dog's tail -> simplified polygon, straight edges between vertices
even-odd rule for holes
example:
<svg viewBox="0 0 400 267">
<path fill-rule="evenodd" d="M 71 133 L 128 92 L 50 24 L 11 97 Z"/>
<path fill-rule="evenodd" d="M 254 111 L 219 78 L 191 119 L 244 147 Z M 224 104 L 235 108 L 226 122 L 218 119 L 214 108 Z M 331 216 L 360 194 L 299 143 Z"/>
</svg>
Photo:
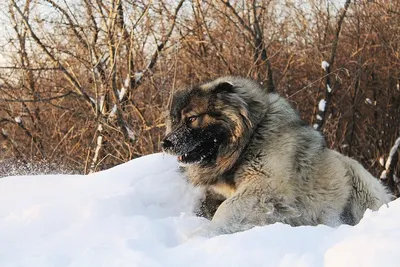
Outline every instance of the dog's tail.
<svg viewBox="0 0 400 267">
<path fill-rule="evenodd" d="M 385 204 L 388 205 L 389 202 L 394 199 L 394 196 L 390 194 L 386 187 L 381 184 L 381 182 L 370 173 L 359 163 L 355 160 L 345 156 L 343 156 L 344 163 L 347 168 L 347 174 L 352 185 L 352 189 L 350 197 L 350 205 L 352 208 L 352 212 L 356 218 L 362 218 L 363 214 L 366 209 L 370 209 L 375 211 Z"/>
</svg>

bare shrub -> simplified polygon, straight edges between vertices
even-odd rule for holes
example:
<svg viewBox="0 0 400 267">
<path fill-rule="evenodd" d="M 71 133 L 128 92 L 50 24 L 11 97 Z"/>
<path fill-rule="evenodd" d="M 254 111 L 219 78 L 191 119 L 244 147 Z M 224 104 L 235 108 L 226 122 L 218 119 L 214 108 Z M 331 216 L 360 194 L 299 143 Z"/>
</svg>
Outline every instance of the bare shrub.
<svg viewBox="0 0 400 267">
<path fill-rule="evenodd" d="M 160 151 L 159 143 L 164 131 L 164 113 L 169 103 L 172 92 L 178 87 L 187 86 L 223 75 L 240 75 L 257 79 L 270 91 L 275 91 L 287 97 L 299 110 L 304 119 L 325 133 L 329 146 L 361 161 L 374 175 L 379 176 L 384 169 L 379 163 L 380 158 L 387 158 L 389 151 L 400 134 L 400 67 L 400 4 L 395 1 L 364 1 L 336 3 L 324 0 L 286 1 L 271 0 L 267 1 L 119 1 L 86 0 L 75 2 L 10 0 L 1 7 L 5 10 L 4 20 L 8 23 L 0 45 L 5 48 L 0 53 L 4 60 L 0 62 L 0 124 L 1 160 L 17 159 L 24 164 L 42 161 L 60 164 L 83 173 L 105 169 L 139 156 Z M 318 110 L 321 99 L 329 100 L 322 114 Z M 329 69 L 322 68 L 324 60 L 329 64 Z"/>
</svg>

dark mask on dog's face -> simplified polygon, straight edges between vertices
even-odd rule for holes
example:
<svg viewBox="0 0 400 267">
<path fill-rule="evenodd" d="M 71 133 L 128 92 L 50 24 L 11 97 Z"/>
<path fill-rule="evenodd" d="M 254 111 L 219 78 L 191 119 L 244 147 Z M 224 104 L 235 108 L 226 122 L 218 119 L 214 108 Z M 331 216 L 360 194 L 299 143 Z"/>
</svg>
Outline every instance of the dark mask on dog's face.
<svg viewBox="0 0 400 267">
<path fill-rule="evenodd" d="M 214 126 L 209 126 L 206 128 L 191 128 L 185 123 L 180 125 L 167 135 L 162 142 L 162 147 L 164 151 L 178 156 L 178 161 L 185 164 L 200 163 L 211 163 L 216 160 L 218 150 L 224 138 L 221 130 Z"/>
<path fill-rule="evenodd" d="M 245 122 L 241 106 L 243 101 L 235 94 L 233 86 L 228 83 L 221 83 L 214 87 L 208 89 L 196 87 L 189 90 L 175 93 L 172 103 L 167 124 L 167 134 L 162 142 L 162 148 L 165 152 L 178 156 L 178 161 L 185 164 L 192 164 L 197 163 L 204 164 L 211 164 L 215 163 L 218 157 L 224 155 L 224 147 L 229 146 L 238 141 L 243 133 Z"/>
<path fill-rule="evenodd" d="M 228 132 L 219 120 L 219 114 L 213 109 L 212 100 L 213 94 L 201 91 L 198 87 L 191 90 L 175 94 L 173 100 L 169 116 L 168 128 L 168 132 L 162 142 L 162 148 L 165 152 L 178 156 L 178 161 L 185 164 L 192 164 L 196 163 L 205 164 L 212 164 L 216 160 L 220 146 L 227 140 Z"/>
<path fill-rule="evenodd" d="M 178 161 L 185 164 L 201 163 L 202 164 L 209 164 L 215 161 L 220 146 L 226 138 L 226 132 L 222 126 L 216 122 L 212 122 L 211 115 L 205 113 L 199 114 L 190 113 L 191 115 L 189 116 L 185 114 L 179 118 L 172 118 L 171 125 L 171 130 L 165 137 L 162 142 L 162 149 L 167 153 L 173 154 L 178 156 Z"/>
</svg>

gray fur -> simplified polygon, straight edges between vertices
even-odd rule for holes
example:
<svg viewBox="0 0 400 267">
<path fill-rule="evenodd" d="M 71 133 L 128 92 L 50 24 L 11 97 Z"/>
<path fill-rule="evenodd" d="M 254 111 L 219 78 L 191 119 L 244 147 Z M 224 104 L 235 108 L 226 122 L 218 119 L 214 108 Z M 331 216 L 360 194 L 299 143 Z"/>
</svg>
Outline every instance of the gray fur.
<svg viewBox="0 0 400 267">
<path fill-rule="evenodd" d="M 205 186 L 219 194 L 225 199 L 216 212 L 209 226 L 201 230 L 202 234 L 210 235 L 236 232 L 245 230 L 257 225 L 263 225 L 281 222 L 294 226 L 323 224 L 335 227 L 341 223 L 358 224 L 366 209 L 376 210 L 384 204 L 390 201 L 391 197 L 381 183 L 368 172 L 356 161 L 326 147 L 324 139 L 321 133 L 306 125 L 288 102 L 277 94 L 268 94 L 254 81 L 237 77 L 224 77 L 199 86 L 201 92 L 210 92 L 221 83 L 226 82 L 233 85 L 233 91 L 219 96 L 223 101 L 232 103 L 230 113 L 241 121 L 237 123 L 231 122 L 232 127 L 239 127 L 241 133 L 240 138 L 232 138 L 226 144 L 220 143 L 218 150 L 219 156 L 230 156 L 229 160 L 225 160 L 223 166 L 218 159 L 212 164 L 193 163 L 185 166 L 186 176 L 196 185 Z M 174 135 L 178 128 L 168 127 L 169 136 Z"/>
</svg>

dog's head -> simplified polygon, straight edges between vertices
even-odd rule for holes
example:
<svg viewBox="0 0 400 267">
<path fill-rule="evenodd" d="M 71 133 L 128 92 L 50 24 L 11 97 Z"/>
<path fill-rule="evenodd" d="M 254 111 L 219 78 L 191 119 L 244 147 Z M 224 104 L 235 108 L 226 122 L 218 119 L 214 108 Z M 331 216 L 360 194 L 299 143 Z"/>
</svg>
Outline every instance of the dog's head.
<svg viewBox="0 0 400 267">
<path fill-rule="evenodd" d="M 250 134 L 255 119 L 249 107 L 250 104 L 257 105 L 258 101 L 256 97 L 246 98 L 243 80 L 236 81 L 235 78 L 227 79 L 221 79 L 192 88 L 188 90 L 180 91 L 174 94 L 167 122 L 167 133 L 162 142 L 162 148 L 166 152 L 177 156 L 179 162 L 186 164 L 192 164 L 211 165 L 216 163 L 219 159 L 229 157 L 244 143 L 244 138 Z M 259 86 L 245 79 L 247 85 Z"/>
</svg>

